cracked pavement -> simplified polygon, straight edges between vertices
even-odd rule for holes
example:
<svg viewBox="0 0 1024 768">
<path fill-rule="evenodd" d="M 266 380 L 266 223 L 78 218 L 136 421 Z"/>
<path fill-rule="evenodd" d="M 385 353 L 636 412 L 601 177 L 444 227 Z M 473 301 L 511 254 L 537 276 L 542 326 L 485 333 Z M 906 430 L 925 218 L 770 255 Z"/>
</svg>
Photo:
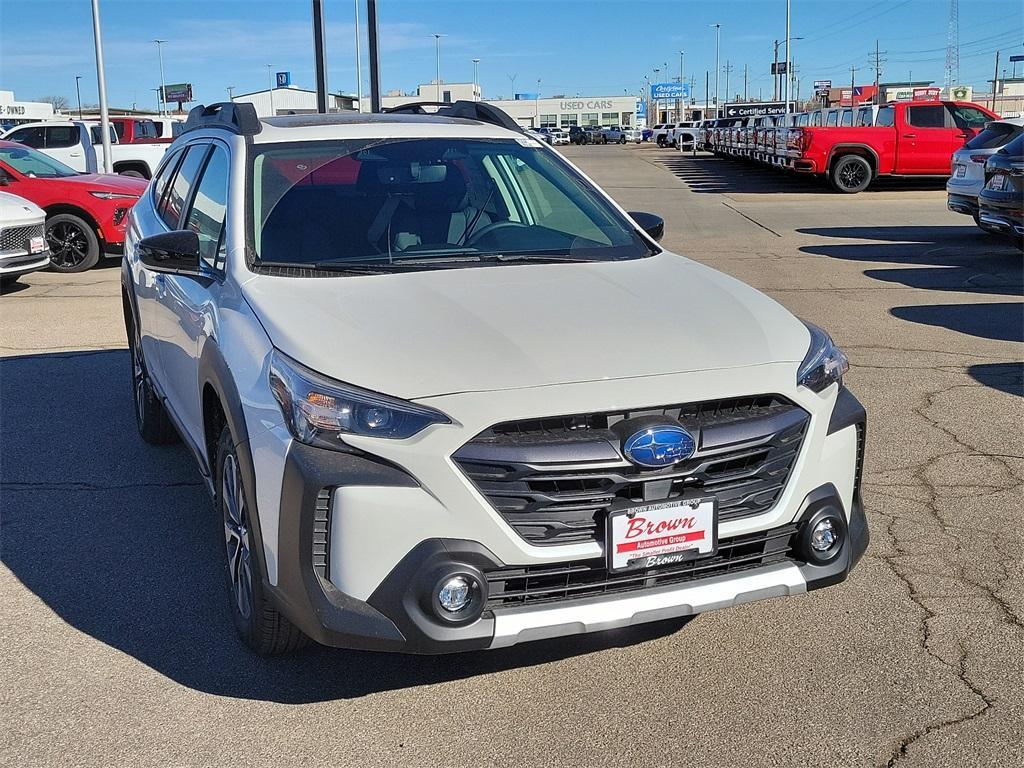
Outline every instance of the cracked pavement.
<svg viewBox="0 0 1024 768">
<path fill-rule="evenodd" d="M 144 447 L 134 432 L 115 260 L 85 275 L 34 274 L 0 298 L 0 548 L 0 711 L 0 762 L 7 765 L 465 765 L 1018 766 L 1024 764 L 1024 313 L 1021 253 L 946 210 L 941 184 L 899 182 L 852 197 L 832 195 L 814 183 L 703 156 L 692 158 L 646 146 L 568 147 L 566 153 L 629 210 L 648 210 L 666 217 L 666 246 L 745 280 L 830 332 L 852 359 L 848 383 L 869 410 L 864 499 L 873 536 L 867 555 L 846 583 L 804 596 L 764 602 L 603 636 L 580 637 L 458 657 L 410 658 L 312 648 L 290 658 L 263 660 L 248 655 L 233 637 L 219 573 L 219 533 L 197 473 L 184 449 Z"/>
</svg>

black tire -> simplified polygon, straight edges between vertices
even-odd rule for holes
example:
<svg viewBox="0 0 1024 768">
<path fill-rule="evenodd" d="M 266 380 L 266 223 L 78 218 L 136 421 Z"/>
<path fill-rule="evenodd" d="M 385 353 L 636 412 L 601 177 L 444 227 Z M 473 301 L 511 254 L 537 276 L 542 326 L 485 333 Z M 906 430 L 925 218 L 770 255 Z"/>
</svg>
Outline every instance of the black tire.
<svg viewBox="0 0 1024 768">
<path fill-rule="evenodd" d="M 871 184 L 873 172 L 870 163 L 864 158 L 858 155 L 846 155 L 836 160 L 833 164 L 829 174 L 829 180 L 833 189 L 844 194 L 856 194 L 866 189 Z"/>
<path fill-rule="evenodd" d="M 618 143 L 622 144 L 626 144 L 626 138 L 623 134 L 620 138 Z"/>
<path fill-rule="evenodd" d="M 130 336 L 129 348 L 132 370 L 132 390 L 137 429 L 144 441 L 152 445 L 165 445 L 178 442 L 180 438 L 162 403 L 157 396 L 151 384 L 143 355 L 139 334 L 133 322 L 129 330 Z"/>
<path fill-rule="evenodd" d="M 126 170 L 122 171 L 118 171 L 117 173 L 124 176 L 138 178 L 146 179 L 147 177 L 142 173 L 138 171 L 134 170 Z"/>
<path fill-rule="evenodd" d="M 71 214 L 57 214 L 48 218 L 46 222 L 46 238 L 50 249 L 51 257 L 50 270 L 62 273 L 74 273 L 86 271 L 98 263 L 101 252 L 99 239 L 90 224 L 81 218 Z"/>
<path fill-rule="evenodd" d="M 306 645 L 309 639 L 272 605 L 264 589 L 261 559 L 255 549 L 257 541 L 249 526 L 250 492 L 246 489 L 234 442 L 229 429 L 226 425 L 222 430 L 217 444 L 216 485 L 216 504 L 222 520 L 222 534 L 224 538 L 225 572 L 233 622 L 242 641 L 253 651 L 262 655 L 288 653 Z"/>
</svg>

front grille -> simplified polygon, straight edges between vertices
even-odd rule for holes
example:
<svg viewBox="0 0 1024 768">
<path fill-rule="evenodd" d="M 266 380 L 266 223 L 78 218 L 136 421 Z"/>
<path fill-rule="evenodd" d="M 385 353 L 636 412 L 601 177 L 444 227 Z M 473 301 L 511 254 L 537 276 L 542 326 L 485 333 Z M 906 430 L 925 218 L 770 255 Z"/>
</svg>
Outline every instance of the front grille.
<svg viewBox="0 0 1024 768">
<path fill-rule="evenodd" d="M 486 574 L 489 590 L 486 608 L 506 608 L 625 592 L 686 582 L 784 562 L 791 560 L 792 543 L 799 526 L 794 523 L 774 529 L 720 540 L 718 552 L 714 556 L 677 565 L 660 568 L 610 574 L 603 559 L 569 562 L 552 565 L 503 568 Z"/>
<path fill-rule="evenodd" d="M 43 237 L 45 225 L 41 224 L 17 227 L 11 227 L 0 230 L 0 253 L 16 253 L 29 252 L 29 241 L 35 237 Z"/>
<path fill-rule="evenodd" d="M 530 544 L 557 545 L 604 540 L 604 521 L 611 506 L 634 502 L 649 502 L 689 495 L 714 495 L 719 501 L 719 520 L 732 520 L 764 513 L 772 508 L 784 488 L 798 454 L 810 418 L 805 411 L 779 396 L 767 395 L 618 412 L 594 413 L 502 423 L 485 431 L 464 446 L 452 457 L 509 525 Z M 656 469 L 641 468 L 626 461 L 620 450 L 620 438 L 610 428 L 623 419 L 656 414 L 677 420 L 693 434 L 698 447 L 693 457 L 673 466 Z"/>
<path fill-rule="evenodd" d="M 855 467 L 854 490 L 856 493 L 860 490 L 862 482 L 864 460 L 866 436 L 866 426 L 864 422 L 861 422 L 856 425 L 856 462 Z"/>
</svg>

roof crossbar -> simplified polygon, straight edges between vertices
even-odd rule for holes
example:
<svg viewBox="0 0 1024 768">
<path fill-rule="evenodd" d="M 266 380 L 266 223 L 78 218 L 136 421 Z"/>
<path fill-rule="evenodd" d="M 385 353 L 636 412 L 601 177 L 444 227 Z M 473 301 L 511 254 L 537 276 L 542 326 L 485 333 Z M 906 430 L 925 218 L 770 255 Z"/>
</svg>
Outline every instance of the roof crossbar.
<svg viewBox="0 0 1024 768">
<path fill-rule="evenodd" d="M 410 103 L 383 109 L 385 113 L 437 115 L 446 117 L 466 119 L 492 124 L 514 131 L 524 133 L 523 128 L 503 110 L 483 102 L 464 100 L 459 100 L 453 103 L 425 101 Z M 436 111 L 427 111 L 426 107 L 436 107 Z"/>
<path fill-rule="evenodd" d="M 244 136 L 256 135 L 261 132 L 262 126 L 253 104 L 245 102 L 220 102 L 207 105 L 198 105 L 190 110 L 182 132 L 186 132 L 206 128 L 220 128 Z"/>
</svg>

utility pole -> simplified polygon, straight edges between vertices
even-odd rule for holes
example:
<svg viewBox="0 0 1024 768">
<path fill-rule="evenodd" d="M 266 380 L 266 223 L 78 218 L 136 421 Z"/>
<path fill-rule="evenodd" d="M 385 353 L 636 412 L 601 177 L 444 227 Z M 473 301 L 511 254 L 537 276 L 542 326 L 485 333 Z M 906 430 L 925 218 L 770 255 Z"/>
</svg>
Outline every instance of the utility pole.
<svg viewBox="0 0 1024 768">
<path fill-rule="evenodd" d="M 539 103 L 541 82 L 541 78 L 537 78 L 537 89 L 535 102 L 536 124 L 536 128 L 540 128 L 539 111 Z"/>
<path fill-rule="evenodd" d="M 857 68 L 852 66 L 851 69 L 851 91 L 850 104 L 851 108 L 856 107 L 855 98 L 855 86 L 856 74 Z"/>
<path fill-rule="evenodd" d="M 381 111 L 380 69 L 378 39 L 378 26 L 376 6 L 376 0 L 367 0 L 367 23 L 368 31 L 370 67 L 371 111 L 375 113 Z"/>
<path fill-rule="evenodd" d="M 269 96 L 270 102 L 270 111 L 272 117 L 276 115 L 274 104 L 274 81 L 272 73 L 273 64 L 266 64 L 268 75 Z"/>
<path fill-rule="evenodd" d="M 226 90 L 229 96 L 229 101 L 233 101 L 233 91 L 235 87 L 233 86 L 227 86 Z"/>
<path fill-rule="evenodd" d="M 81 121 L 82 118 L 82 105 L 80 91 L 80 81 L 83 77 L 79 75 L 75 77 L 76 83 L 76 90 L 78 105 L 78 116 Z"/>
<path fill-rule="evenodd" d="M 356 92 L 359 112 L 363 113 L 363 97 L 361 73 L 361 39 L 359 13 L 360 0 L 353 0 L 354 8 L 355 32 L 354 30 L 355 42 L 356 78 Z"/>
<path fill-rule="evenodd" d="M 774 40 L 774 53 L 773 76 L 773 101 L 778 101 L 780 96 L 779 89 L 779 78 L 778 67 L 779 63 L 778 54 L 780 44 L 780 40 Z"/>
<path fill-rule="evenodd" d="M 705 108 L 704 119 L 708 119 L 709 105 L 710 96 L 709 81 L 709 73 L 706 69 L 705 94 Z"/>
<path fill-rule="evenodd" d="M 110 135 L 110 125 L 106 90 L 104 61 L 98 0 L 92 0 L 92 9 L 95 53 L 97 72 L 98 95 L 101 119 L 101 137 L 104 155 L 103 160 L 104 173 L 112 173 L 112 155 Z"/>
<path fill-rule="evenodd" d="M 680 87 L 683 88 L 684 84 L 684 58 L 685 52 L 681 50 L 679 51 L 680 59 L 680 72 L 679 77 Z M 677 121 L 683 120 L 682 113 L 682 98 L 676 99 L 676 105 Z"/>
<path fill-rule="evenodd" d="M 716 54 L 715 67 L 716 75 L 715 94 L 716 118 L 718 117 L 718 113 L 720 102 L 719 79 L 720 69 L 720 33 L 721 23 L 717 23 L 710 25 L 716 28 Z"/>
<path fill-rule="evenodd" d="M 992 91 L 991 109 L 994 113 L 996 110 L 996 94 L 998 83 L 998 79 L 1000 55 L 1000 51 L 996 50 L 994 73 Z"/>
<path fill-rule="evenodd" d="M 511 98 L 515 100 L 515 82 L 517 78 L 517 73 L 509 75 L 507 73 L 507 77 L 511 83 L 512 93 Z"/>
<path fill-rule="evenodd" d="M 472 58 L 472 62 L 474 66 L 474 96 L 473 94 L 474 102 L 481 99 L 479 80 L 479 64 L 481 60 L 478 58 Z"/>
<path fill-rule="evenodd" d="M 158 113 L 162 115 L 166 114 L 166 97 L 165 88 L 164 69 L 162 55 L 162 44 L 168 41 L 160 39 L 156 39 L 152 41 L 157 45 L 158 51 L 160 78 L 161 109 Z"/>
<path fill-rule="evenodd" d="M 728 59 L 725 67 L 723 67 L 726 77 L 726 103 L 732 101 L 732 98 L 730 88 L 730 79 L 731 71 L 735 68 L 729 63 Z"/>
<path fill-rule="evenodd" d="M 744 83 L 743 94 L 744 102 L 748 101 L 748 66 L 745 62 L 744 67 Z"/>
</svg>

